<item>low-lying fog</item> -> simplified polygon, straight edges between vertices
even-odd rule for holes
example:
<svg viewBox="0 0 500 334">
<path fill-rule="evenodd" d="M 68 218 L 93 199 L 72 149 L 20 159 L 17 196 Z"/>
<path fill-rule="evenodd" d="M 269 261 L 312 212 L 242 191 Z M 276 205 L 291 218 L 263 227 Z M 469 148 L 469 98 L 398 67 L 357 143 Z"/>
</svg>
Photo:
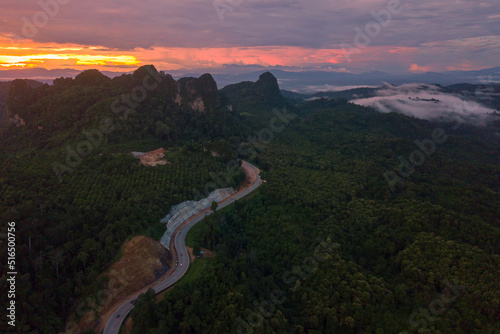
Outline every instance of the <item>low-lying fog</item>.
<svg viewBox="0 0 500 334">
<path fill-rule="evenodd" d="M 360 105 L 372 107 L 381 112 L 398 112 L 406 115 L 429 120 L 458 120 L 476 125 L 485 125 L 495 111 L 476 102 L 467 100 L 459 96 L 443 92 L 440 87 L 434 85 L 424 84 L 406 84 L 399 86 L 394 86 L 387 84 L 376 91 L 377 97 L 355 99 L 350 102 Z"/>
</svg>

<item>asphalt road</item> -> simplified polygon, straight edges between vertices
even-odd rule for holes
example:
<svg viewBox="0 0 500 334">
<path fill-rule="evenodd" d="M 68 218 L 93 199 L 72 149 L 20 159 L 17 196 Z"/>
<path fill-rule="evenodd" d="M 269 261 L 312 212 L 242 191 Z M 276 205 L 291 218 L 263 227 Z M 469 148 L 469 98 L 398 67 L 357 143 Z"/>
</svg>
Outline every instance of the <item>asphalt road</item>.
<svg viewBox="0 0 500 334">
<path fill-rule="evenodd" d="M 134 307 L 132 303 L 140 294 L 146 292 L 148 288 L 153 288 L 156 294 L 170 287 L 178 281 L 187 271 L 190 262 L 189 255 L 186 249 L 185 240 L 185 236 L 188 231 L 205 217 L 214 212 L 207 209 L 194 215 L 187 219 L 185 224 L 181 225 L 175 233 L 175 237 L 174 242 L 176 250 L 172 250 L 172 261 L 176 260 L 175 254 L 177 254 L 178 265 L 170 270 L 153 286 L 149 286 L 137 292 L 125 302 L 118 307 L 109 319 L 102 334 L 118 334 L 123 321 L 129 313 Z M 255 182 L 250 186 L 244 189 L 222 202 L 218 206 L 218 210 L 223 208 L 246 196 L 262 184 L 262 181 L 259 175 L 260 171 L 258 168 L 244 161 L 243 160 L 242 166 L 247 172 L 256 176 Z"/>
</svg>

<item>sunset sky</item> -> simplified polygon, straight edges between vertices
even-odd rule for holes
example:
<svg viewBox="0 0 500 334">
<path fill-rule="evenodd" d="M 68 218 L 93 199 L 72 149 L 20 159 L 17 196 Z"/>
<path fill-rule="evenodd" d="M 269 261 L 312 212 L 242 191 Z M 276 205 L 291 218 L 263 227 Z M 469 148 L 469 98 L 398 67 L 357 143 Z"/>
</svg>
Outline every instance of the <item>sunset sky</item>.
<svg viewBox="0 0 500 334">
<path fill-rule="evenodd" d="M 153 64 L 161 70 L 198 69 L 216 69 L 228 64 L 274 66 L 283 66 L 290 69 L 314 69 L 357 73 L 365 71 L 379 70 L 393 73 L 481 69 L 500 65 L 500 5 L 497 0 L 400 0 L 383 1 L 379 0 L 198 0 L 146 0 L 142 1 L 120 0 L 23 0 L 2 0 L 0 16 L 0 70 L 33 67 L 82 70 L 92 68 L 103 70 L 126 72 L 145 64 Z"/>
</svg>

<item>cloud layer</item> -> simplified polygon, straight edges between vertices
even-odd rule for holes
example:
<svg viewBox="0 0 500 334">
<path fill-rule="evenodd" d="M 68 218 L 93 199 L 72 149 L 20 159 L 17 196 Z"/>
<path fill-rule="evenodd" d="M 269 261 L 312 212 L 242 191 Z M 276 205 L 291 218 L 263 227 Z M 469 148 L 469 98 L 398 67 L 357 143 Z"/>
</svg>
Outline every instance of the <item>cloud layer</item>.
<svg viewBox="0 0 500 334">
<path fill-rule="evenodd" d="M 418 71 L 493 67 L 500 57 L 500 7 L 496 0 L 400 0 L 400 9 L 387 20 L 388 1 L 376 0 L 189 0 L 148 0 L 142 1 L 120 0 L 24 0 L 3 0 L 0 16 L 0 34 L 5 38 L 22 37 L 28 24 L 35 24 L 37 32 L 29 35 L 35 45 L 54 44 L 98 47 L 103 52 L 135 56 L 144 62 L 160 59 L 165 65 L 181 63 L 188 67 L 199 66 L 212 62 L 217 65 L 234 63 L 255 64 L 271 63 L 269 53 L 278 54 L 280 65 L 316 67 L 332 64 L 338 69 L 347 68 L 356 71 L 375 69 L 399 71 Z M 348 63 L 341 53 L 343 44 L 354 45 L 357 31 L 377 22 L 376 16 L 385 20 L 376 34 L 370 36 L 368 44 L 351 57 L 352 62 Z M 0 54 L 8 52 L 0 44 Z M 49 14 L 44 21 L 43 11 Z"/>
<path fill-rule="evenodd" d="M 476 102 L 463 99 L 462 97 L 451 94 L 444 93 L 438 86 L 425 84 L 407 84 L 399 86 L 393 86 L 388 84 L 376 91 L 376 97 L 353 100 L 352 103 L 365 106 L 372 107 L 381 112 L 387 113 L 392 112 L 396 112 L 422 119 L 433 120 L 457 120 L 477 125 L 485 125 L 487 121 L 495 111 Z"/>
</svg>

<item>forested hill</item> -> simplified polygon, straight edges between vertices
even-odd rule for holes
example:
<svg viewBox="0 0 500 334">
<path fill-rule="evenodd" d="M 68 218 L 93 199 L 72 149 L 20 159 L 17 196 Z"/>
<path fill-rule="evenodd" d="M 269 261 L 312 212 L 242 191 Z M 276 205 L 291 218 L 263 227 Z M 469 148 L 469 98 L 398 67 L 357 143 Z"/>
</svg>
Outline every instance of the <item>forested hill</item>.
<svg viewBox="0 0 500 334">
<path fill-rule="evenodd" d="M 17 117 L 25 125 L 20 129 L 12 128 L 4 136 L 10 139 L 10 135 L 21 133 L 25 141 L 39 148 L 54 148 L 69 140 L 78 140 L 77 136 L 84 130 L 103 127 L 103 122 L 113 123 L 113 131 L 106 138 L 111 142 L 118 142 L 122 140 L 154 137 L 174 142 L 221 137 L 227 137 L 237 124 L 237 115 L 228 111 L 222 103 L 216 84 L 211 75 L 206 74 L 198 78 L 185 78 L 175 81 L 170 75 L 159 72 L 152 66 L 143 66 L 131 74 L 110 79 L 96 70 L 84 71 L 74 79 L 62 78 L 54 80 L 53 86 L 45 85 L 35 89 L 28 86 L 24 80 L 17 80 L 12 83 L 7 108 L 8 116 L 12 118 Z"/>
<path fill-rule="evenodd" d="M 270 120 L 275 116 L 272 111 L 274 108 L 281 109 L 286 108 L 293 109 L 293 105 L 289 104 L 283 96 L 279 88 L 277 80 L 270 72 L 264 72 L 256 82 L 247 81 L 236 84 L 229 85 L 223 88 L 221 92 L 230 102 L 232 107 L 248 120 L 253 125 L 261 128 L 267 126 Z"/>
<path fill-rule="evenodd" d="M 246 82 L 226 87 L 220 92 L 211 74 L 205 74 L 198 78 L 186 77 L 176 81 L 168 74 L 157 71 L 151 64 L 139 68 L 132 74 L 127 74 L 111 79 L 96 70 L 86 70 L 74 78 L 60 78 L 55 80 L 52 86 L 45 84 L 35 86 L 24 80 L 16 80 L 9 84 L 9 94 L 4 115 L 10 119 L 11 126 L 0 134 L 7 142 L 4 147 L 16 147 L 21 144 L 23 148 L 56 150 L 68 142 L 77 142 L 85 139 L 83 132 L 92 129 L 111 130 L 104 136 L 107 143 L 118 143 L 129 140 L 149 139 L 153 138 L 175 144 L 201 140 L 227 139 L 233 136 L 244 138 L 253 130 L 265 125 L 274 115 L 272 111 L 275 108 L 291 107 L 281 94 L 276 78 L 269 72 L 262 74 L 256 82 Z"/>
<path fill-rule="evenodd" d="M 194 247 L 213 249 L 218 256 L 204 265 L 203 274 L 175 288 L 157 304 L 149 293 L 141 298 L 133 312 L 134 333 L 167 333 L 386 333 L 500 333 L 500 287 L 498 279 L 500 272 L 500 161 L 499 157 L 500 141 L 491 131 L 452 123 L 432 123 L 393 113 L 383 114 L 341 101 L 313 101 L 296 107 L 303 112 L 254 160 L 262 169 L 266 182 L 256 196 L 212 216 L 193 230 Z M 417 166 L 410 164 L 419 148 L 415 141 L 425 141 L 428 149 L 436 130 L 445 135 Z M 401 178 L 392 190 L 386 172 L 393 172 Z"/>
<path fill-rule="evenodd" d="M 62 78 L 55 80 L 53 85 L 39 85 L 35 87 L 25 80 L 15 80 L 9 84 L 7 107 L 10 125 L 0 132 L 0 211 L 1 233 L 6 232 L 7 222 L 16 222 L 18 272 L 22 273 L 17 284 L 18 314 L 25 315 L 16 322 L 19 332 L 61 333 L 70 315 L 82 316 L 81 312 L 100 306 L 99 292 L 106 284 L 106 273 L 126 239 L 141 234 L 160 239 L 165 227 L 158 222 L 172 206 L 207 193 L 214 189 L 239 185 L 243 177 L 239 170 L 234 173 L 226 165 L 238 158 L 236 149 L 257 126 L 249 121 L 252 115 L 242 115 L 238 107 L 229 108 L 231 100 L 222 94 L 210 74 L 176 80 L 151 66 L 143 66 L 133 73 L 111 79 L 96 70 L 84 71 L 75 78 Z M 160 147 L 168 149 L 166 156 L 168 164 L 154 168 L 141 165 L 129 152 L 154 150 Z M 0 331 L 5 332 L 8 325 L 1 319 Z M 7 291 L 6 281 L 1 279 L 0 290 Z M 273 92 L 282 98 L 276 82 Z M 0 304 L 6 303 L 6 295 L 1 293 Z M 4 255 L 6 244 L 0 243 L 0 250 Z M 0 262 L 5 269 L 5 256 Z M 221 173 L 231 171 L 230 177 Z M 274 106 L 268 105 L 269 114 Z"/>
<path fill-rule="evenodd" d="M 17 252 L 17 332 L 61 333 L 68 321 L 78 321 L 82 311 L 99 311 L 110 265 L 119 257 L 119 249 L 128 238 L 143 234 L 158 239 L 165 230 L 159 220 L 174 206 L 214 187 L 239 186 L 242 174 L 226 172 L 232 161 L 248 159 L 260 168 L 265 182 L 255 194 L 215 214 L 195 228 L 190 238 L 196 251 L 203 247 L 213 251 L 216 257 L 193 262 L 192 276 L 165 294 L 158 304 L 150 294 L 140 298 L 133 314 L 133 333 L 401 333 L 494 333 L 499 331 L 500 167 L 498 129 L 450 123 L 432 123 L 395 113 L 384 114 L 337 99 L 295 103 L 282 97 L 275 77 L 266 72 L 255 82 L 245 82 L 219 90 L 211 75 L 176 80 L 148 65 L 130 74 L 111 79 L 96 70 L 85 71 L 74 79 L 63 78 L 34 89 L 21 80 L 13 81 L 7 104 L 9 116 L 17 120 L 0 134 L 0 233 L 6 233 L 6 222 L 16 222 Z M 142 166 L 129 152 L 161 148 L 167 148 L 167 165 L 152 167 Z M 0 290 L 9 289 L 3 275 Z M 0 332 L 9 329 L 2 318 Z M 6 305 L 6 295 L 1 293 L 0 304 Z M 6 243 L 0 243 L 0 251 L 5 254 Z M 0 265 L 5 268 L 6 257 L 2 257 Z"/>
<path fill-rule="evenodd" d="M 456 84 L 448 86 L 433 85 L 443 93 L 456 95 L 466 100 L 475 101 L 481 104 L 497 110 L 500 109 L 500 84 L 491 83 L 487 84 L 465 84 Z M 328 99 L 343 99 L 352 100 L 372 97 L 377 96 L 377 91 L 381 90 L 385 86 L 381 86 L 376 88 L 363 87 L 339 91 L 333 91 L 310 93 L 309 94 L 292 92 L 293 91 L 282 90 L 281 92 L 286 98 L 297 101 L 306 100 L 325 98 Z"/>
<path fill-rule="evenodd" d="M 6 105 L 12 81 L 8 81 L 4 82 L 0 82 L 0 132 L 4 128 L 8 126 L 8 121 Z M 29 87 L 34 88 L 40 87 L 43 84 L 37 81 L 29 79 L 24 79 Z"/>
</svg>

